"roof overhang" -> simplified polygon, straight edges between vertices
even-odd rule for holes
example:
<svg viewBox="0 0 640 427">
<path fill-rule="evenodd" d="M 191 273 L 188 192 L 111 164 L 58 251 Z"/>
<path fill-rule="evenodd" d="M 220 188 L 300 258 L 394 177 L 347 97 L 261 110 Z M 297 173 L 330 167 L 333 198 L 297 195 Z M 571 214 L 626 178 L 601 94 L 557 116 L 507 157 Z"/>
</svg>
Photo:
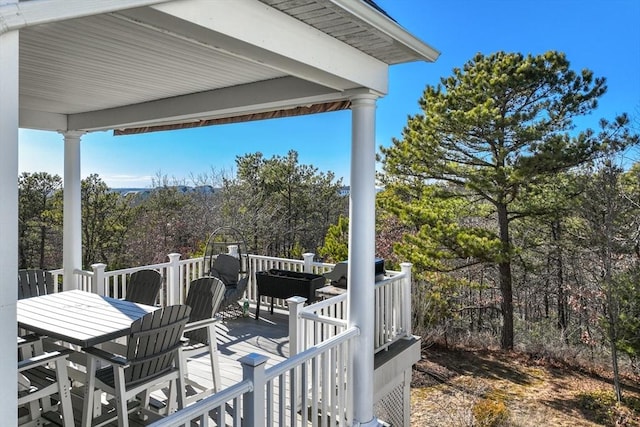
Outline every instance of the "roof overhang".
<svg viewBox="0 0 640 427">
<path fill-rule="evenodd" d="M 29 0 L 0 7 L 0 32 L 20 30 L 20 127 L 47 130 L 165 129 L 171 126 L 190 126 L 302 114 L 346 108 L 352 92 L 365 90 L 382 96 L 387 93 L 388 65 L 415 60 L 434 61 L 439 53 L 409 33 L 387 16 L 364 2 L 349 0 L 308 0 L 304 8 L 276 0 L 241 0 L 212 2 L 208 0 Z"/>
</svg>

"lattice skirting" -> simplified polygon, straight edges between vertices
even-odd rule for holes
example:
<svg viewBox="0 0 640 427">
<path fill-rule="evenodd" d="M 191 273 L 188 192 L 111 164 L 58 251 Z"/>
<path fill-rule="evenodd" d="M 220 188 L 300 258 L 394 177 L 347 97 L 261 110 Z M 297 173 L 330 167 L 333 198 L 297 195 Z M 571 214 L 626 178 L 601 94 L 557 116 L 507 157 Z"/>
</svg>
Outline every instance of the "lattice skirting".
<svg viewBox="0 0 640 427">
<path fill-rule="evenodd" d="M 407 407 L 405 399 L 410 399 L 410 393 L 407 393 L 407 388 L 405 383 L 403 380 L 385 396 L 378 401 L 374 406 L 374 413 L 377 418 L 390 426 L 399 427 L 410 425 L 410 415 L 406 409 Z"/>
</svg>

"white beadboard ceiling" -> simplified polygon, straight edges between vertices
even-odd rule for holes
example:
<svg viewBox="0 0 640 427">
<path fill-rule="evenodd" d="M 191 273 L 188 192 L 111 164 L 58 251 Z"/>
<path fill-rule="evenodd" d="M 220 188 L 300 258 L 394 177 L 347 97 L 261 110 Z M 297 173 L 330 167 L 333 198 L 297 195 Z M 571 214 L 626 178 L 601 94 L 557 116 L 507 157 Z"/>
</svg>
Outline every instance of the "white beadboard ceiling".
<svg viewBox="0 0 640 427">
<path fill-rule="evenodd" d="M 20 31 L 21 107 L 29 109 L 45 109 L 64 114 L 92 111 L 160 99 L 276 78 L 285 76 L 280 72 L 209 48 L 203 45 L 137 25 L 116 14 L 96 16 L 40 26 Z"/>
<path fill-rule="evenodd" d="M 268 112 L 347 100 L 351 90 L 362 88 L 385 94 L 387 81 L 387 65 L 418 60 L 434 61 L 438 53 L 405 32 L 392 20 L 369 4 L 356 0 L 236 0 L 232 1 L 182 0 L 158 5 L 31 26 L 20 30 L 20 63 L 19 86 L 21 127 L 51 130 L 94 130 L 166 125 Z M 396 37 L 384 28 L 391 28 Z"/>
</svg>

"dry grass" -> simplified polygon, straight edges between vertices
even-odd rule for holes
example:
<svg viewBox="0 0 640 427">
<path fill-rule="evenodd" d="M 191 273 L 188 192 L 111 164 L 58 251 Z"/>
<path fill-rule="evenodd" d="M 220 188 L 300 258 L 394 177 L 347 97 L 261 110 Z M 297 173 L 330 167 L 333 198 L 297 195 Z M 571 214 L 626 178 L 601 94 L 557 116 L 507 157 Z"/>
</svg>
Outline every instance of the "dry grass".
<svg viewBox="0 0 640 427">
<path fill-rule="evenodd" d="M 624 382 L 624 400 L 622 405 L 615 404 L 611 379 L 603 372 L 590 372 L 532 359 L 524 354 L 482 350 L 452 350 L 430 349 L 424 351 L 422 360 L 415 366 L 412 385 L 411 410 L 411 426 L 477 427 L 482 426 L 538 427 L 545 426 L 571 427 L 612 426 L 640 426 L 640 391 L 637 378 L 627 378 Z"/>
</svg>

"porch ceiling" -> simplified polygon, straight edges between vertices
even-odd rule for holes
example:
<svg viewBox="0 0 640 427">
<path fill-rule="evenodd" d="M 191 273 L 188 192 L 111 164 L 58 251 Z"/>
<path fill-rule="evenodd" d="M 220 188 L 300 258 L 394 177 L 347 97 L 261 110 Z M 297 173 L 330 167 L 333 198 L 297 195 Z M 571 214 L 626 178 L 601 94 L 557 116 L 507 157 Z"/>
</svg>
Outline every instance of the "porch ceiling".
<svg viewBox="0 0 640 427">
<path fill-rule="evenodd" d="M 85 130 L 118 129 L 176 124 L 270 112 L 346 100 L 353 90 L 367 89 L 380 94 L 387 93 L 387 65 L 416 60 L 435 61 L 437 52 L 413 37 L 388 17 L 368 4 L 351 0 L 241 0 L 213 2 L 206 0 L 181 0 L 155 5 L 25 27 L 20 30 L 20 63 L 19 86 L 21 127 L 50 130 Z M 29 7 L 40 0 L 20 1 L 20 6 Z"/>
</svg>

